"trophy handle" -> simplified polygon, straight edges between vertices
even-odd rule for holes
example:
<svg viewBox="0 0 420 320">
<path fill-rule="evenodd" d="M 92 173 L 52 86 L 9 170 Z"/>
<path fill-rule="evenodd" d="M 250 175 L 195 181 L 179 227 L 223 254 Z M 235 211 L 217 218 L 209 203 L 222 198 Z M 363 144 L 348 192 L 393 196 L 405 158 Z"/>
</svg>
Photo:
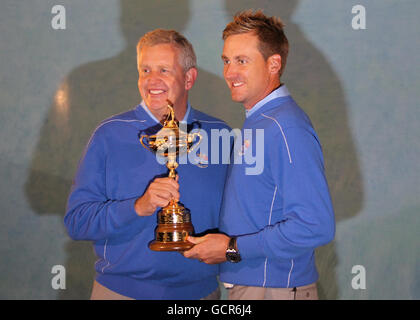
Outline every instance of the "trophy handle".
<svg viewBox="0 0 420 320">
<path fill-rule="evenodd" d="M 150 136 L 146 135 L 141 135 L 141 137 L 139 139 L 142 146 L 150 151 L 153 151 L 150 147 L 148 142 L 147 145 L 144 144 L 143 139 L 146 138 L 147 138 L 148 141 L 148 137 Z"/>
<path fill-rule="evenodd" d="M 187 152 L 190 153 L 192 151 L 200 144 L 203 137 L 202 136 L 200 133 L 201 132 L 195 132 L 188 135 L 188 139 L 191 143 L 197 138 L 195 137 L 199 137 L 199 140 L 195 143 L 191 145 L 192 146 L 188 148 Z"/>
</svg>

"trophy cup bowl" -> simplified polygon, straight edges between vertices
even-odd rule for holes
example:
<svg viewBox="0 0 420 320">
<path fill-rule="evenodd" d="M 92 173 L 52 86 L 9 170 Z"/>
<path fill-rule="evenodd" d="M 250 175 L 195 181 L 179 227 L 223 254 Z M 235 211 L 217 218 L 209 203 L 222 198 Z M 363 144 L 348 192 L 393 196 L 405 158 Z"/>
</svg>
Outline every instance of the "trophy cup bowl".
<svg viewBox="0 0 420 320">
<path fill-rule="evenodd" d="M 179 165 L 176 161 L 177 156 L 191 152 L 201 141 L 202 137 L 199 132 L 188 134 L 180 129 L 174 115 L 174 109 L 168 100 L 168 107 L 169 111 L 167 119 L 163 122 L 163 128 L 154 135 L 141 135 L 140 140 L 142 146 L 157 155 L 167 158 L 166 166 L 169 170 L 168 176 L 174 179 L 176 178 L 176 169 Z M 169 204 L 158 211 L 157 218 L 158 225 L 155 231 L 155 240 L 149 244 L 149 248 L 154 251 L 183 251 L 192 248 L 193 244 L 187 241 L 187 236 L 194 234 L 194 228 L 191 222 L 191 215 L 189 209 L 185 208 L 182 204 L 174 199 L 171 199 Z M 199 140 L 194 142 L 198 136 Z"/>
</svg>

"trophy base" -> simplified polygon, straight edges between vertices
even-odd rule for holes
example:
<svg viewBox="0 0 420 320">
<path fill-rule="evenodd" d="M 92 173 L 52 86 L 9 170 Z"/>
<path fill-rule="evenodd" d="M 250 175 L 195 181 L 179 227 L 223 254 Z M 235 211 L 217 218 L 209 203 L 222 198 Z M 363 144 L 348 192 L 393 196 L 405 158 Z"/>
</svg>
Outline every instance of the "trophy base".
<svg viewBox="0 0 420 320">
<path fill-rule="evenodd" d="M 190 249 L 195 245 L 187 241 L 188 235 L 192 235 L 194 233 L 194 229 L 191 223 L 182 223 L 184 224 L 159 225 L 156 230 L 156 237 L 154 241 L 150 242 L 149 248 L 154 251 L 184 251 Z"/>
<path fill-rule="evenodd" d="M 153 241 L 149 244 L 149 248 L 154 251 L 185 251 L 190 249 L 195 245 L 191 243 L 186 241 L 187 242 L 165 242 Z"/>
<path fill-rule="evenodd" d="M 161 209 L 158 213 L 158 225 L 155 231 L 155 240 L 149 243 L 149 248 L 154 251 L 184 251 L 191 248 L 195 245 L 187 241 L 188 236 L 194 234 L 194 228 L 191 222 L 190 212 L 181 204 L 172 200 L 169 205 Z"/>
</svg>

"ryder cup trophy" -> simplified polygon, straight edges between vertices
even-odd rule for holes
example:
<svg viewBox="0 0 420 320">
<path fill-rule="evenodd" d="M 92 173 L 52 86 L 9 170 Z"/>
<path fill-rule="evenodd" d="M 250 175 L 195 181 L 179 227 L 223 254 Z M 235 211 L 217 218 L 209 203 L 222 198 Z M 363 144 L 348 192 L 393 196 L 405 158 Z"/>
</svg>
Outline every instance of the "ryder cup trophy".
<svg viewBox="0 0 420 320">
<path fill-rule="evenodd" d="M 168 114 L 166 119 L 163 124 L 163 128 L 154 135 L 141 135 L 140 140 L 142 146 L 151 151 L 158 156 L 167 158 L 166 166 L 169 170 L 169 177 L 176 179 L 176 169 L 179 165 L 176 161 L 178 155 L 180 155 L 191 152 L 201 141 L 202 136 L 197 132 L 190 134 L 183 131 L 179 128 L 179 123 L 175 118 L 173 105 L 168 100 Z M 194 234 L 194 228 L 191 222 L 191 218 L 190 211 L 179 202 L 174 199 L 172 199 L 167 206 L 160 209 L 158 213 L 158 225 L 155 231 L 155 240 L 149 244 L 149 248 L 154 251 L 183 251 L 189 249 L 194 245 L 186 240 L 188 236 Z M 194 143 L 198 136 L 198 141 Z"/>
</svg>

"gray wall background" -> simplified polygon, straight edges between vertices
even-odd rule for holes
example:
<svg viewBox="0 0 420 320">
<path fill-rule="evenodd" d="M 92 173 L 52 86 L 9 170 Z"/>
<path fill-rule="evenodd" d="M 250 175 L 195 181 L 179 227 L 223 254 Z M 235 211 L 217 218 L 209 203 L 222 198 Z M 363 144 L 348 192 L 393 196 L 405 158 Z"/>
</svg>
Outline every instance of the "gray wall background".
<svg viewBox="0 0 420 320">
<path fill-rule="evenodd" d="M 420 130 L 418 125 L 420 113 L 419 23 L 420 3 L 414 0 L 295 0 L 261 1 L 211 0 L 172 0 L 162 1 L 100 0 L 22 1 L 2 0 L 0 6 L 0 268 L 0 299 L 88 299 L 92 285 L 94 257 L 90 242 L 73 242 L 66 234 L 63 223 L 67 195 L 82 151 L 95 126 L 104 118 L 131 108 L 138 103 L 135 43 L 141 35 L 155 27 L 174 28 L 186 35 L 195 46 L 199 65 L 199 77 L 191 96 L 191 102 L 198 109 L 224 119 L 233 127 L 240 127 L 244 117 L 242 105 L 232 103 L 222 77 L 221 53 L 223 45 L 220 33 L 234 12 L 249 8 L 263 8 L 267 14 L 280 16 L 286 23 L 286 33 L 292 46 L 283 81 L 311 118 L 323 146 L 327 174 L 336 213 L 337 229 L 335 241 L 317 250 L 320 279 L 320 297 L 326 299 L 420 299 L 419 213 L 420 209 Z M 351 28 L 352 7 L 358 3 L 366 7 L 367 29 L 355 31 Z M 51 8 L 57 4 L 64 5 L 66 12 L 66 30 L 53 30 Z M 51 285 L 53 265 L 63 265 L 66 269 L 66 290 L 54 290 Z M 356 290 L 351 287 L 353 265 L 363 265 L 366 270 L 366 290 Z"/>
</svg>

